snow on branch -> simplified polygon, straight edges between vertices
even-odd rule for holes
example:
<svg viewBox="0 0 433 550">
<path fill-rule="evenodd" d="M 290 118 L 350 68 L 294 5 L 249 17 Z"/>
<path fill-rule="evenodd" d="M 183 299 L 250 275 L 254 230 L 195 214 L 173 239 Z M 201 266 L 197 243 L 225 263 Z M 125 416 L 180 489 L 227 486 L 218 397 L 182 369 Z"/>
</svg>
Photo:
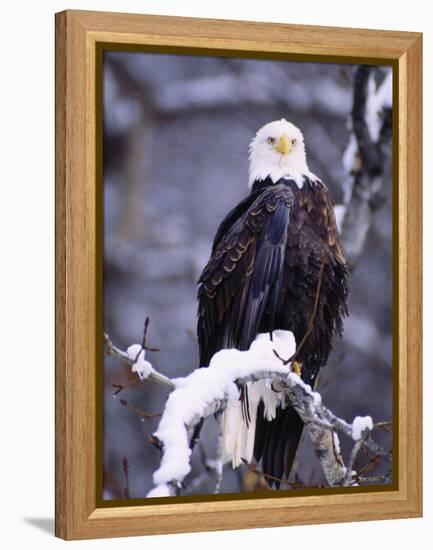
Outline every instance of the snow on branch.
<svg viewBox="0 0 433 550">
<path fill-rule="evenodd" d="M 145 360 L 145 353 L 146 349 L 143 344 L 135 344 L 129 347 L 127 351 L 122 351 L 114 345 L 108 335 L 105 332 L 104 337 L 104 342 L 107 354 L 117 358 L 131 368 L 133 372 L 136 372 L 141 380 L 148 378 L 153 381 L 167 386 L 172 389 L 175 387 L 174 383 L 166 376 L 154 370 L 150 363 Z"/>
<path fill-rule="evenodd" d="M 217 491 L 221 482 L 223 461 L 222 428 L 221 414 L 239 405 L 239 387 L 248 383 L 262 381 L 282 394 L 297 411 L 304 423 L 329 486 L 344 486 L 356 484 L 356 472 L 351 471 L 358 453 L 363 446 L 376 455 L 390 460 L 389 453 L 376 444 L 370 435 L 374 427 L 371 417 L 356 417 L 351 424 L 336 416 L 323 405 L 321 396 L 302 380 L 282 358 L 292 356 L 297 348 L 292 332 L 275 330 L 271 339 L 269 334 L 259 334 L 248 351 L 222 350 L 214 355 L 208 368 L 198 368 L 186 377 L 170 379 L 158 372 L 151 366 L 144 369 L 148 379 L 174 388 L 168 397 L 157 431 L 153 435 L 153 443 L 162 451 L 160 466 L 153 476 L 155 487 L 148 493 L 148 497 L 165 496 L 179 494 L 185 485 L 184 480 L 191 470 L 191 456 L 190 435 L 202 419 L 215 415 L 219 418 L 218 455 L 214 470 L 217 475 Z M 129 352 L 123 352 L 114 346 L 107 335 L 105 339 L 107 353 L 116 357 L 137 371 L 137 360 L 133 361 L 131 356 L 137 353 L 138 361 L 144 361 L 143 346 L 129 347 Z M 340 453 L 339 433 L 355 441 L 347 466 Z"/>
<path fill-rule="evenodd" d="M 362 252 L 374 213 L 383 203 L 382 189 L 384 181 L 385 150 L 391 139 L 392 89 L 392 70 L 388 71 L 382 83 L 378 86 L 375 79 L 375 68 L 368 66 L 358 66 L 355 71 L 354 78 L 353 107 L 349 124 L 351 131 L 350 139 L 343 157 L 343 164 L 348 177 L 344 185 L 344 203 L 335 207 L 337 222 L 341 235 L 342 245 L 350 265 L 354 265 Z"/>
</svg>

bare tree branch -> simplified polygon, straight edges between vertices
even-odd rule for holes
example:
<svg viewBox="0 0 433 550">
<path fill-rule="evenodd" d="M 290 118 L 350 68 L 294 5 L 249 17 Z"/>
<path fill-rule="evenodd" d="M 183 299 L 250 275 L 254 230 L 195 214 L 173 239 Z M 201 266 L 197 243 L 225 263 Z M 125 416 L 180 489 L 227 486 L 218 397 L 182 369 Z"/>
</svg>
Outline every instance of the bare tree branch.
<svg viewBox="0 0 433 550">
<path fill-rule="evenodd" d="M 350 265 L 354 265 L 362 252 L 374 213 L 383 203 L 382 189 L 384 181 L 384 166 L 385 148 L 389 145 L 391 136 L 392 72 L 388 72 L 380 86 L 376 85 L 374 70 L 371 66 L 358 66 L 354 76 L 354 87 L 353 106 L 350 123 L 352 133 L 342 160 L 349 178 L 344 185 L 344 204 L 336 207 L 337 220 L 341 234 L 342 245 Z"/>
<path fill-rule="evenodd" d="M 222 458 L 223 454 L 223 424 L 224 420 L 223 416 L 222 411 L 217 413 L 216 418 L 218 424 L 217 435 L 217 455 L 215 463 L 216 480 L 215 493 L 219 493 L 223 477 L 223 462 Z"/>
</svg>

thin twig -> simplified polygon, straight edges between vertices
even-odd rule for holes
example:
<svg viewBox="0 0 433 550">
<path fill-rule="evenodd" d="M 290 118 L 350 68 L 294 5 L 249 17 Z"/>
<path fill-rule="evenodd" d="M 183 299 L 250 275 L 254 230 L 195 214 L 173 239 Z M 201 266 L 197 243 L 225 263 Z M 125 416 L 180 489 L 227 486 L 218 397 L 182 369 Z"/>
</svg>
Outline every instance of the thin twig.
<svg viewBox="0 0 433 550">
<path fill-rule="evenodd" d="M 262 472 L 254 466 L 250 464 L 249 465 L 246 461 L 242 461 L 248 466 L 248 470 L 255 474 L 259 476 L 263 476 L 266 479 L 271 481 L 280 483 L 281 485 L 285 485 L 291 488 L 300 488 L 298 482 L 289 482 L 288 480 Z"/>
<path fill-rule="evenodd" d="M 148 329 L 150 321 L 150 319 L 148 315 L 145 319 L 142 338 L 142 341 L 141 345 L 142 349 L 151 352 L 160 352 L 160 348 L 152 348 L 147 346 L 146 343 Z M 138 355 L 136 360 L 137 362 L 138 357 Z"/>
<path fill-rule="evenodd" d="M 379 483 L 384 483 L 382 484 L 389 483 L 392 479 L 392 471 L 390 471 L 383 475 L 379 476 L 370 476 L 368 477 L 360 476 L 358 481 L 366 484 Z"/>
<path fill-rule="evenodd" d="M 140 382 L 140 378 L 138 376 L 132 380 L 122 384 L 118 383 L 112 383 L 112 387 L 116 389 L 116 390 L 113 394 L 113 396 L 117 396 L 120 392 L 127 388 Z"/>
<path fill-rule="evenodd" d="M 393 433 L 392 432 L 392 422 L 388 421 L 386 422 L 379 422 L 374 424 L 373 429 L 380 429 L 384 431 L 389 434 Z"/>
<path fill-rule="evenodd" d="M 358 471 L 358 478 L 362 477 L 372 469 L 377 466 L 380 461 L 380 457 L 376 455 L 368 460 L 367 464 Z"/>
<path fill-rule="evenodd" d="M 125 485 L 124 494 L 125 498 L 130 499 L 129 478 L 129 465 L 128 460 L 126 456 L 124 456 L 122 461 L 123 467 L 123 471 L 125 479 Z"/>
<path fill-rule="evenodd" d="M 141 410 L 133 405 L 128 403 L 128 401 L 124 399 L 120 399 L 119 402 L 124 406 L 130 410 L 134 412 L 142 418 L 145 419 L 151 419 L 159 417 L 163 416 L 160 414 L 162 413 L 148 413 Z"/>
</svg>

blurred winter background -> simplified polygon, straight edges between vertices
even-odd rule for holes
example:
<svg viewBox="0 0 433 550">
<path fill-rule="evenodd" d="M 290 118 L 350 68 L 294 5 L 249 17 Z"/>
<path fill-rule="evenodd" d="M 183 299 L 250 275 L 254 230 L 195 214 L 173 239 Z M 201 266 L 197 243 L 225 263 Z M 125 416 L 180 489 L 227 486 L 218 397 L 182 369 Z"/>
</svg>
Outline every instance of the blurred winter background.
<svg viewBox="0 0 433 550">
<path fill-rule="evenodd" d="M 267 122 L 284 117 L 298 125 L 305 135 L 309 166 L 329 187 L 335 204 L 342 201 L 341 185 L 346 177 L 341 158 L 348 141 L 347 121 L 352 105 L 352 67 L 340 65 L 124 52 L 105 52 L 104 71 L 104 326 L 115 344 L 123 349 L 141 340 L 144 318 L 150 316 L 148 344 L 162 349 L 148 356 L 157 369 L 170 376 L 184 376 L 197 367 L 196 318 L 196 281 L 209 256 L 212 239 L 220 221 L 231 208 L 247 194 L 248 145 L 257 130 Z M 392 221 L 391 170 L 388 166 L 385 189 L 386 202 L 376 216 L 361 260 L 351 275 L 350 315 L 345 324 L 344 339 L 337 342 L 328 366 L 322 370 L 317 387 L 323 395 L 324 402 L 336 414 L 350 420 L 356 415 L 370 414 L 376 421 L 392 419 Z M 142 498 L 152 486 L 152 474 L 159 464 L 159 453 L 148 441 L 148 436 L 155 430 L 159 419 L 145 420 L 120 403 L 120 398 L 148 413 L 161 413 L 168 390 L 152 382 L 132 385 L 113 399 L 113 385 L 134 379 L 125 366 L 110 357 L 105 360 L 104 419 L 104 499 L 125 499 L 124 456 L 128 462 L 130 498 Z M 291 477 L 301 486 L 316 486 L 324 481 L 307 437 L 303 437 Z M 226 466 L 222 492 L 235 492 L 265 487 L 259 478 L 243 467 L 235 472 Z M 208 419 L 202 431 L 202 448 L 210 459 L 215 455 L 215 421 Z M 213 493 L 213 477 L 194 488 L 194 493 Z M 198 450 L 194 455 L 192 479 L 204 470 Z M 392 442 L 388 433 L 377 433 L 377 441 L 388 447 Z M 373 474 L 383 473 L 380 463 Z M 343 439 L 343 454 L 349 448 Z"/>
</svg>

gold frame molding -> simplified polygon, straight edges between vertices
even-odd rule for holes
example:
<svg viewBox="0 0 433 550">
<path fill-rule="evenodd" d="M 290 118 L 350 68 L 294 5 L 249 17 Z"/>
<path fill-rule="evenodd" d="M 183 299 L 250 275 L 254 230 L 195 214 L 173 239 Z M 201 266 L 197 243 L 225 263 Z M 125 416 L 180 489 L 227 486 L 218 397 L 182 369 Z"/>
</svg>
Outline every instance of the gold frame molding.
<svg viewBox="0 0 433 550">
<path fill-rule="evenodd" d="M 56 535 L 65 539 L 76 539 L 247 528 L 422 516 L 422 85 L 422 34 L 416 33 L 154 16 L 72 10 L 56 14 Z M 100 504 L 96 482 L 99 424 L 96 398 L 98 386 L 97 369 L 102 351 L 100 261 L 102 250 L 101 190 L 96 183 L 101 175 L 100 157 L 102 144 L 97 138 L 101 107 L 96 100 L 100 84 L 97 77 L 98 58 L 103 44 L 124 49 L 185 50 L 212 55 L 229 55 L 329 62 L 387 64 L 394 69 L 394 96 L 398 111 L 393 115 L 399 132 L 394 132 L 394 176 L 397 186 L 398 225 L 394 250 L 398 252 L 396 271 L 398 275 L 394 304 L 398 309 L 397 348 L 398 397 L 397 448 L 398 462 L 397 481 L 389 491 L 334 492 L 248 499 L 215 500 L 161 503 L 160 499 L 147 506 L 104 506 Z"/>
</svg>

